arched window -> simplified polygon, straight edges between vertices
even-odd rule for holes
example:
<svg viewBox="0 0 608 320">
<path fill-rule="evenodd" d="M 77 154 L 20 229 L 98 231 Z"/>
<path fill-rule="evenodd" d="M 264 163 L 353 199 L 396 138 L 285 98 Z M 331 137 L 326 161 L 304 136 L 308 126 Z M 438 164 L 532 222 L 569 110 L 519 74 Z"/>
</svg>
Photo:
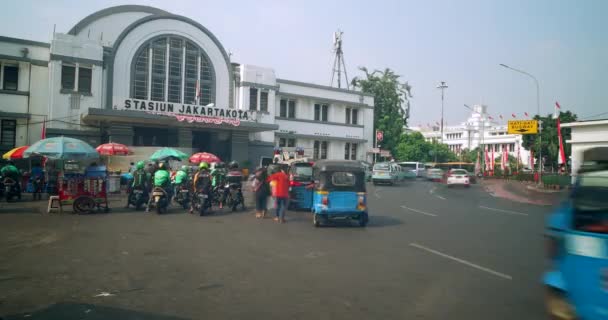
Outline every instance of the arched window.
<svg viewBox="0 0 608 320">
<path fill-rule="evenodd" d="M 214 71 L 211 63 L 205 52 L 193 42 L 183 37 L 171 35 L 166 35 L 153 38 L 142 45 L 137 52 L 132 62 L 131 91 L 131 98 L 137 99 L 192 104 L 207 105 L 215 102 L 214 92 L 215 86 Z"/>
</svg>

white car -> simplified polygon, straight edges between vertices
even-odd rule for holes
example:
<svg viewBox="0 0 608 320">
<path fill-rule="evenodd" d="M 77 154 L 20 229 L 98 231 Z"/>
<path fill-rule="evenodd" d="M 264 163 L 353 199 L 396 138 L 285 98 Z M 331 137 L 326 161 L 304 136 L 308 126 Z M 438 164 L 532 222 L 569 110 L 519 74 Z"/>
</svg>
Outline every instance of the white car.
<svg viewBox="0 0 608 320">
<path fill-rule="evenodd" d="M 448 171 L 447 176 L 446 183 L 448 187 L 450 187 L 454 185 L 461 185 L 467 187 L 471 186 L 470 185 L 469 176 L 467 171 L 463 169 L 452 169 Z"/>
</svg>

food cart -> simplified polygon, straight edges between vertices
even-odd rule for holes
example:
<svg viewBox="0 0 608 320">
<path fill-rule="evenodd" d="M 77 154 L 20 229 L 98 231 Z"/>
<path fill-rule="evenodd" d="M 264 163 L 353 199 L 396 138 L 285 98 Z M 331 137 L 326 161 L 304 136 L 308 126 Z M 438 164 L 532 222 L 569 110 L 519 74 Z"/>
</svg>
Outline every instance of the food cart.
<svg viewBox="0 0 608 320">
<path fill-rule="evenodd" d="M 107 196 L 107 171 L 105 166 L 89 166 L 83 172 L 79 162 L 64 162 L 63 169 L 59 174 L 58 183 L 58 192 L 59 200 L 62 206 L 72 205 L 74 213 L 91 213 L 97 210 L 107 212 L 109 211 Z"/>
</svg>

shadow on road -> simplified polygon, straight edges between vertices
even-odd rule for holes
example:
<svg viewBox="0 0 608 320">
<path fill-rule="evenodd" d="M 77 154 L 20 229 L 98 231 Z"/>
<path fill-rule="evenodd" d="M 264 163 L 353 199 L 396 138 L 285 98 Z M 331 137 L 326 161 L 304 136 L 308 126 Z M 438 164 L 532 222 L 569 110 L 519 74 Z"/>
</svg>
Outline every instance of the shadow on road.
<svg viewBox="0 0 608 320">
<path fill-rule="evenodd" d="M 79 319 L 100 320 L 104 319 L 123 320 L 137 320 L 141 319 L 152 320 L 186 320 L 186 318 L 180 318 L 171 316 L 161 315 L 118 308 L 79 303 L 66 302 L 54 304 L 46 308 L 30 313 L 26 313 L 6 316 L 0 318 L 2 320 L 22 319 L 41 320 L 74 320 Z"/>
<path fill-rule="evenodd" d="M 369 222 L 367 227 L 373 228 L 384 227 L 394 226 L 402 224 L 404 222 L 396 218 L 388 216 L 383 216 L 373 215 L 369 217 Z"/>
</svg>

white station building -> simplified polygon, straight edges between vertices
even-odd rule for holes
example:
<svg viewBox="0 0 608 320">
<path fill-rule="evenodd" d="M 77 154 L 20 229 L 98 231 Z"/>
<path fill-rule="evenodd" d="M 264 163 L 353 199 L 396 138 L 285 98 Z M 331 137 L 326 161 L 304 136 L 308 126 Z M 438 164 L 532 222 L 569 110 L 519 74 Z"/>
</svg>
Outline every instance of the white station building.
<svg viewBox="0 0 608 320">
<path fill-rule="evenodd" d="M 475 105 L 468 119 L 459 125 L 453 126 L 444 126 L 443 138 L 439 126 L 427 127 L 412 127 L 411 130 L 421 132 L 427 141 L 443 141 L 443 143 L 448 145 L 451 150 L 457 154 L 466 149 L 471 150 L 480 146 L 483 151 L 487 145 L 489 154 L 493 149 L 495 158 L 501 156 L 504 147 L 508 150 L 509 155 L 517 158 L 518 147 L 522 164 L 529 167 L 529 151 L 525 150 L 522 145 L 522 135 L 507 134 L 507 125 L 502 125 L 492 120 L 487 112 L 487 106 L 483 105 Z"/>
<path fill-rule="evenodd" d="M 276 78 L 273 69 L 233 63 L 219 40 L 206 28 L 194 20 L 151 7 L 135 5 L 125 5 L 105 9 L 87 16 L 66 33 L 55 33 L 49 43 L 0 36 L 0 153 L 17 146 L 28 145 L 40 139 L 44 126 L 47 137 L 69 136 L 85 140 L 94 146 L 107 142 L 117 142 L 132 146 L 137 157 L 145 158 L 154 150 L 164 146 L 179 148 L 187 152 L 209 151 L 227 160 L 250 161 L 252 166 L 257 165 L 261 156 L 271 157 L 275 148 L 290 151 L 303 150 L 305 156 L 317 159 L 347 159 L 369 160 L 373 139 L 373 96 L 356 91 Z"/>
</svg>

